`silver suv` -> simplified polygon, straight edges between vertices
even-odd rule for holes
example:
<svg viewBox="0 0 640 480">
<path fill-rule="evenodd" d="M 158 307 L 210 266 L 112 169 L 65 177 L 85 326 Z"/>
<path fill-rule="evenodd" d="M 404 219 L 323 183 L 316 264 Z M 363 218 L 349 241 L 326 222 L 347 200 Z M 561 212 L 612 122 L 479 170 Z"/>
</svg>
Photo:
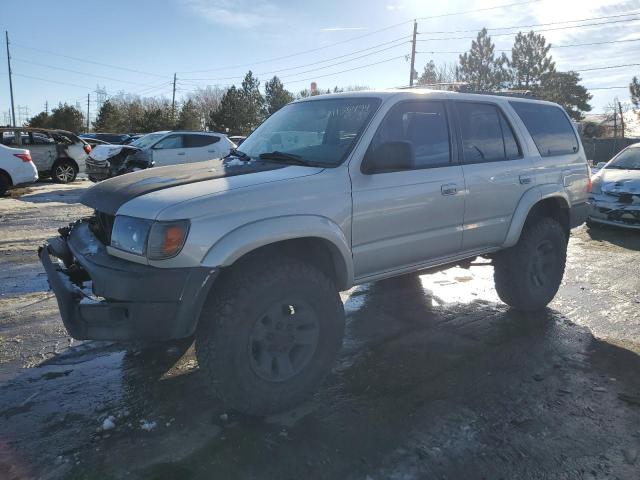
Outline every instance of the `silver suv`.
<svg viewBox="0 0 640 480">
<path fill-rule="evenodd" d="M 431 269 L 443 269 L 483 255 L 493 260 L 496 291 L 506 304 L 526 312 L 544 308 L 556 294 L 564 272 L 569 231 L 586 220 L 589 174 L 583 148 L 566 113 L 556 104 L 527 99 L 433 91 L 402 90 L 325 95 L 293 102 L 271 116 L 225 159 L 142 171 L 111 179 L 88 189 L 80 201 L 95 210 L 95 217 L 74 222 L 40 250 L 40 257 L 58 301 L 63 322 L 75 339 L 178 339 L 194 337 L 198 361 L 212 389 L 232 408 L 256 415 L 288 409 L 311 394 L 331 368 L 343 341 L 344 313 L 338 292 L 359 284 Z"/>
</svg>

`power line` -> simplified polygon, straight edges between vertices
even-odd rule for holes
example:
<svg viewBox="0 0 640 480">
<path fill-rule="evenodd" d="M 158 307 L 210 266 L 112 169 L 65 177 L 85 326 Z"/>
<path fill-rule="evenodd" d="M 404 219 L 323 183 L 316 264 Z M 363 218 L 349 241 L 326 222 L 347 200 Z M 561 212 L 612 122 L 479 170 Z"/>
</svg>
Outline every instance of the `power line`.
<svg viewBox="0 0 640 480">
<path fill-rule="evenodd" d="M 594 17 L 573 20 L 569 20 L 535 24 L 500 27 L 485 28 L 487 31 L 502 30 L 508 30 L 524 28 L 529 28 L 562 24 L 583 22 L 616 18 L 635 16 L 640 15 L 640 11 L 631 12 L 622 14 Z M 477 32 L 477 29 L 470 29 L 466 30 L 433 31 L 425 32 L 421 32 L 418 34 L 439 34 L 462 33 L 470 33 Z"/>
<path fill-rule="evenodd" d="M 297 72 L 293 75 L 299 75 L 347 63 L 399 47 L 408 43 L 405 39 L 402 42 L 397 44 L 349 59 L 300 72 Z M 276 70 L 268 72 L 264 72 L 256 73 L 256 76 L 260 76 L 280 73 L 286 71 L 293 70 L 307 66 L 311 66 L 333 60 L 331 59 L 315 62 L 302 66 L 285 68 L 280 70 Z M 239 76 L 214 78 L 188 78 L 183 80 L 191 81 L 214 80 L 212 81 L 221 80 L 233 80 L 243 78 L 243 75 Z M 335 58 L 344 58 L 342 57 L 353 55 L 354 51 L 350 54 L 344 55 Z"/>
<path fill-rule="evenodd" d="M 597 42 L 579 43 L 573 44 L 557 45 L 553 44 L 550 45 L 551 49 L 562 48 L 567 48 L 589 46 L 595 46 L 599 45 L 612 44 L 632 42 L 636 42 L 640 41 L 640 38 L 636 39 L 631 39 L 617 40 Z M 464 51 L 420 51 L 415 53 L 424 54 L 461 54 L 466 52 Z M 496 49 L 495 52 L 511 52 L 511 49 Z"/>
<path fill-rule="evenodd" d="M 633 63 L 629 64 L 624 64 L 608 66 L 598 67 L 574 70 L 572 71 L 579 72 L 583 72 L 600 70 L 615 69 L 619 68 L 636 66 L 640 66 L 640 63 Z"/>
<path fill-rule="evenodd" d="M 587 27 L 631 22 L 640 20 L 640 18 L 636 18 L 632 19 L 626 19 L 604 22 L 591 23 L 589 24 L 576 25 L 537 30 L 536 33 L 571 29 L 575 29 Z M 423 39 L 418 39 L 419 42 L 444 41 L 445 40 L 455 40 L 476 39 L 476 37 L 464 36 L 460 37 L 447 37 Z M 492 37 L 503 36 L 514 36 L 521 32 L 510 32 L 508 33 L 503 33 L 493 34 Z"/>
<path fill-rule="evenodd" d="M 163 78 L 167 76 L 158 74 L 116 65 L 103 63 L 90 60 L 86 58 L 83 58 L 66 55 L 46 50 L 28 46 L 23 44 L 13 44 L 13 45 L 26 49 L 61 57 L 82 62 L 116 69 L 152 76 Z"/>
<path fill-rule="evenodd" d="M 91 87 L 85 86 L 67 82 L 63 82 L 34 76 L 23 74 L 13 73 L 14 76 L 18 76 L 46 82 L 53 83 L 70 86 L 86 89 L 90 90 L 93 88 Z"/>
<path fill-rule="evenodd" d="M 331 48 L 335 46 L 340 45 L 373 35 L 393 28 L 412 23 L 415 20 L 411 19 L 391 25 L 360 35 L 336 42 L 311 49 L 301 51 L 278 57 L 242 64 L 211 69 L 200 70 L 182 71 L 177 73 L 205 73 L 238 68 L 250 67 L 257 65 L 286 59 Z M 472 13 L 476 13 L 489 10 L 502 9 L 534 3 L 540 2 L 542 0 L 531 0 L 527 1 L 491 7 L 437 15 L 426 17 L 420 17 L 419 20 L 424 20 L 452 16 L 464 15 Z"/>
<path fill-rule="evenodd" d="M 135 82 L 124 80 L 117 78 L 88 73 L 56 66 L 26 60 L 18 58 L 12 58 L 16 61 L 29 64 L 68 72 L 87 76 L 125 83 L 142 86 L 150 86 L 150 84 Z"/>
</svg>

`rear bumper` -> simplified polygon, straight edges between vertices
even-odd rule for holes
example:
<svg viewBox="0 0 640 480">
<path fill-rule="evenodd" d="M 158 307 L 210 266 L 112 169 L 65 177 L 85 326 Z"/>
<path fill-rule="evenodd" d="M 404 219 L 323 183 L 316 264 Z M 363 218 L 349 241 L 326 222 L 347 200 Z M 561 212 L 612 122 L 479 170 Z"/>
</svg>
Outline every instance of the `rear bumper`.
<svg viewBox="0 0 640 480">
<path fill-rule="evenodd" d="M 39 251 L 39 256 L 48 277 L 51 288 L 55 294 L 64 325 L 71 336 L 77 339 L 118 340 L 168 340 L 190 336 L 195 330 L 201 310 L 210 288 L 217 275 L 217 270 L 206 268 L 163 269 L 129 262 L 108 255 L 105 248 L 90 231 L 86 222 L 74 224 L 68 236 L 50 239 Z M 63 262 L 53 261 L 52 257 L 59 258 Z"/>
</svg>

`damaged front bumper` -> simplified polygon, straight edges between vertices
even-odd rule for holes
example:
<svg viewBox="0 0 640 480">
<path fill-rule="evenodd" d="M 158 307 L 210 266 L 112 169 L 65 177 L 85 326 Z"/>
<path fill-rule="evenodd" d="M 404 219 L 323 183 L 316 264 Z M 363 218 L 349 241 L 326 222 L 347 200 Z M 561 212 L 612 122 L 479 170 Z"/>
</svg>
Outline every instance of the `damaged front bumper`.
<svg viewBox="0 0 640 480">
<path fill-rule="evenodd" d="M 612 194 L 603 193 L 591 196 L 589 200 L 589 212 L 588 221 L 627 228 L 640 230 L 640 196 L 632 194 Z"/>
<path fill-rule="evenodd" d="M 130 262 L 109 255 L 104 245 L 94 236 L 89 227 L 89 221 L 80 221 L 61 231 L 61 236 L 48 240 L 39 250 L 39 256 L 47 274 L 50 286 L 55 294 L 63 322 L 69 334 L 76 339 L 115 340 L 167 340 L 187 337 L 193 334 L 204 302 L 218 271 L 205 267 L 164 269 Z"/>
</svg>

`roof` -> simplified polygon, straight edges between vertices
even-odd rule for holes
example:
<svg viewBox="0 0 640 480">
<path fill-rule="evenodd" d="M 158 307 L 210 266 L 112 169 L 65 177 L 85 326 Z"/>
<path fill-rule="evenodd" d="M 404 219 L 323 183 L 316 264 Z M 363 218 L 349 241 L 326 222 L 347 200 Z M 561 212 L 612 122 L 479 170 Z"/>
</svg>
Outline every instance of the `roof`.
<svg viewBox="0 0 640 480">
<path fill-rule="evenodd" d="M 414 99 L 427 97 L 431 97 L 441 99 L 454 99 L 461 100 L 466 99 L 470 100 L 485 101 L 489 98 L 499 102 L 515 101 L 522 102 L 542 103 L 552 105 L 558 105 L 554 103 L 538 99 L 524 95 L 505 95 L 506 92 L 486 93 L 470 93 L 424 88 L 401 88 L 344 92 L 317 95 L 296 100 L 298 102 L 324 100 L 334 98 L 378 98 L 384 101 L 391 98 L 398 100 L 405 99 Z"/>
</svg>

